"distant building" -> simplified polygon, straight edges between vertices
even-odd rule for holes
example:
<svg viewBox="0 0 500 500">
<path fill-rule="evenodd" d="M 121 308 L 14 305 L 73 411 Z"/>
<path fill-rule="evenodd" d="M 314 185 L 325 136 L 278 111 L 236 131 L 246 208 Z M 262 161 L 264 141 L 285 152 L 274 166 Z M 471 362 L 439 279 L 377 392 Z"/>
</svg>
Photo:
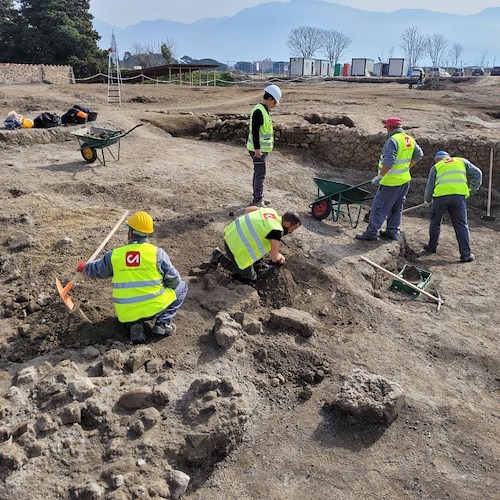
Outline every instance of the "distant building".
<svg viewBox="0 0 500 500">
<path fill-rule="evenodd" d="M 234 68 L 237 70 L 241 71 L 243 73 L 255 73 L 257 72 L 257 68 L 256 64 L 252 62 L 240 61 L 235 64 Z"/>
<path fill-rule="evenodd" d="M 319 59 L 309 59 L 297 57 L 291 57 L 290 60 L 290 76 L 328 76 L 330 71 L 330 63 L 327 61 Z"/>
<path fill-rule="evenodd" d="M 374 59 L 358 58 L 353 58 L 351 65 L 351 76 L 372 76 L 374 69 Z"/>
</svg>

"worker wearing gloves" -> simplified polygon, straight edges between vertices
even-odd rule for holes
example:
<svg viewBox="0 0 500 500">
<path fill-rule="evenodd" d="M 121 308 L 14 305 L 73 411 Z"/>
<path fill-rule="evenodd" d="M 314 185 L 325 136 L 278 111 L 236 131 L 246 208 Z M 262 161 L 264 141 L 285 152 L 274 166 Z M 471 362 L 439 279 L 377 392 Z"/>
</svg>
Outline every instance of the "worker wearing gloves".
<svg viewBox="0 0 500 500">
<path fill-rule="evenodd" d="M 280 252 L 280 241 L 283 236 L 292 233 L 301 226 L 301 221 L 299 216 L 296 212 L 288 211 L 281 217 L 272 208 L 260 208 L 256 206 L 252 206 L 245 209 L 245 213 L 229 224 L 224 231 L 224 238 L 226 255 L 217 248 L 213 252 L 210 263 L 213 268 L 217 268 L 219 264 L 234 274 L 232 276 L 247 284 L 255 284 L 257 277 L 257 271 L 269 267 L 262 259 L 269 253 L 273 263 L 282 266 L 285 262 L 285 258 Z"/>
<path fill-rule="evenodd" d="M 145 342 L 144 325 L 145 320 L 155 319 L 155 323 L 152 332 L 159 335 L 169 336 L 175 333 L 176 328 L 172 320 L 184 301 L 187 293 L 187 287 L 164 250 L 149 243 L 148 238 L 154 231 L 153 220 L 149 214 L 141 210 L 133 214 L 128 221 L 128 241 L 127 245 L 109 251 L 100 259 L 87 263 L 82 261 L 77 269 L 88 277 L 105 279 L 112 276 L 113 301 L 118 320 L 128 326 L 130 333 L 130 340 L 133 345 Z"/>
<path fill-rule="evenodd" d="M 253 107 L 250 117 L 249 133 L 247 143 L 247 149 L 252 157 L 254 169 L 253 182 L 253 205 L 260 207 L 265 206 L 264 201 L 264 183 L 266 172 L 267 158 L 273 149 L 274 139 L 273 124 L 269 113 L 280 101 L 282 94 L 280 88 L 276 85 L 269 85 L 265 89 L 262 101 Z"/>
<path fill-rule="evenodd" d="M 365 232 L 355 236 L 357 240 L 376 241 L 380 237 L 395 240 L 399 240 L 399 229 L 403 207 L 408 192 L 411 179 L 410 168 L 423 157 L 423 152 L 414 139 L 404 132 L 402 128 L 402 120 L 397 117 L 391 117 L 383 122 L 387 131 L 388 137 L 383 147 L 378 167 L 378 175 L 372 179 L 372 184 L 379 186 L 373 201 L 370 213 L 369 224 Z M 387 218 L 386 230 L 378 232 Z"/>
<path fill-rule="evenodd" d="M 437 151 L 434 160 L 434 164 L 430 170 L 424 194 L 424 203 L 431 203 L 430 215 L 429 242 L 424 245 L 424 250 L 429 253 L 436 253 L 443 215 L 448 212 L 457 238 L 461 262 L 473 262 L 475 257 L 470 248 L 470 237 L 467 219 L 467 212 L 466 199 L 475 194 L 482 184 L 482 173 L 480 169 L 464 158 L 452 157 L 445 151 Z"/>
</svg>

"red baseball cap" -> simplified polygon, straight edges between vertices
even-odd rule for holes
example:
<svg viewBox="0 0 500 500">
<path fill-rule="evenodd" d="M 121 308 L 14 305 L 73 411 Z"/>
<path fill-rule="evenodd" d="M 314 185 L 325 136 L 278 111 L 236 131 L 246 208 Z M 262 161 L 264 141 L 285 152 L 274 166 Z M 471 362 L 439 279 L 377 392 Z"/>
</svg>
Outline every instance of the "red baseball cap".
<svg viewBox="0 0 500 500">
<path fill-rule="evenodd" d="M 384 121 L 384 127 L 386 128 L 390 126 L 393 127 L 398 127 L 402 126 L 402 119 L 398 117 L 390 117 Z"/>
</svg>

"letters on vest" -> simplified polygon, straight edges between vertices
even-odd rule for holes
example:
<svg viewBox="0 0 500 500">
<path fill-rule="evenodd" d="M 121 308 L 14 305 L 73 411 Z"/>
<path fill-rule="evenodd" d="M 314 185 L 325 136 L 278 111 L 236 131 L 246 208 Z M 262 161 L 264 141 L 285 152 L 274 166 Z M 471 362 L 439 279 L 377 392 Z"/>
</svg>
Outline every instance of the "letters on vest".
<svg viewBox="0 0 500 500">
<path fill-rule="evenodd" d="M 435 184 L 433 193 L 433 197 L 437 197 L 456 194 L 468 197 L 470 193 L 468 185 L 466 168 L 462 158 L 456 158 L 448 157 L 435 164 L 436 176 Z"/>
<path fill-rule="evenodd" d="M 266 208 L 261 208 L 240 217 L 231 223 L 225 230 L 225 242 L 233 254 L 237 265 L 239 269 L 245 269 L 265 256 L 271 249 L 271 240 L 266 238 L 270 232 L 274 230 L 283 231 L 281 223 L 281 218 L 274 209 Z"/>
<path fill-rule="evenodd" d="M 252 127 L 253 115 L 258 108 L 261 112 L 263 117 L 264 122 L 259 129 L 259 133 L 260 151 L 269 153 L 273 150 L 274 138 L 272 121 L 267 110 L 263 105 L 259 103 L 253 109 L 250 118 L 250 123 L 249 134 L 247 144 L 247 149 L 250 151 L 255 151 L 253 140 L 253 131 Z"/>
<path fill-rule="evenodd" d="M 395 161 L 393 165 L 380 181 L 380 185 L 387 186 L 400 186 L 410 181 L 411 179 L 410 166 L 415 147 L 415 140 L 411 137 L 403 132 L 399 132 L 390 136 L 396 141 L 398 146 Z M 379 162 L 378 170 L 381 171 L 382 167 L 382 157 Z"/>
<path fill-rule="evenodd" d="M 112 295 L 116 313 L 119 321 L 125 323 L 153 317 L 176 300 L 175 291 L 164 287 L 163 277 L 157 268 L 157 247 L 148 243 L 135 243 L 113 250 L 111 257 L 111 262 L 113 269 L 112 285 L 113 289 Z"/>
</svg>

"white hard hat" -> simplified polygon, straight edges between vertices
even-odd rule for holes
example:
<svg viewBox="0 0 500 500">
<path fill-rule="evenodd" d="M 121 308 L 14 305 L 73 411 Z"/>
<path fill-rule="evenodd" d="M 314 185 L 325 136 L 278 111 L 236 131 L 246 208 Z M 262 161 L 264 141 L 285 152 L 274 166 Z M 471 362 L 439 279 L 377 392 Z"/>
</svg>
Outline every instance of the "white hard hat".
<svg viewBox="0 0 500 500">
<path fill-rule="evenodd" d="M 273 84 L 274 85 L 269 85 L 265 88 L 265 92 L 269 94 L 275 99 L 278 104 L 280 100 L 282 95 L 281 89 L 278 86 Z"/>
</svg>

